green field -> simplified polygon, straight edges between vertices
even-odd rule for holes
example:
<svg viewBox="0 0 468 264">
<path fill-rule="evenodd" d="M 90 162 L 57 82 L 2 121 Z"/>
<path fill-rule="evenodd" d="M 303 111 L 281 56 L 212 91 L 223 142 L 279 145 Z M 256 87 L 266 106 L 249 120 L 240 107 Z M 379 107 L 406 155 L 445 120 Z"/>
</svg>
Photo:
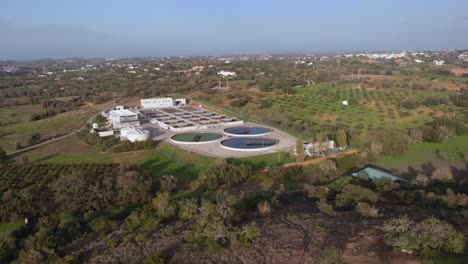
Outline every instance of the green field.
<svg viewBox="0 0 468 264">
<path fill-rule="evenodd" d="M 0 109 L 0 121 L 2 126 L 6 125 L 10 125 L 18 123 L 29 122 L 32 114 L 36 113 L 40 113 L 44 111 L 44 109 L 41 105 L 38 104 L 34 105 L 22 105 L 2 107 Z"/>
<path fill-rule="evenodd" d="M 92 114 L 92 111 L 83 109 L 71 112 L 64 113 L 53 117 L 32 122 L 26 122 L 0 127 L 0 146 L 8 152 L 15 150 L 16 141 L 24 145 L 27 145 L 27 139 L 31 133 L 40 133 L 42 138 L 48 138 L 53 136 L 66 134 L 81 127 Z"/>
<path fill-rule="evenodd" d="M 396 156 L 382 156 L 375 164 L 387 168 L 397 168 L 409 164 L 417 164 L 423 162 L 428 162 L 436 160 L 438 155 L 437 154 L 439 151 L 446 152 L 448 159 L 447 161 L 452 163 L 468 161 L 468 136 L 459 136 L 451 139 L 445 143 L 431 143 L 427 142 L 411 145 L 410 146 L 408 152 L 402 155 Z"/>
<path fill-rule="evenodd" d="M 401 106 L 402 102 L 409 99 L 421 101 L 428 97 L 446 97 L 455 91 L 423 91 L 399 88 L 375 89 L 360 89 L 358 84 L 321 84 L 298 87 L 294 88 L 294 92 L 290 95 L 283 94 L 279 95 L 265 92 L 261 93 L 243 108 L 230 108 L 224 103 L 226 99 L 225 95 L 219 94 L 208 98 L 213 104 L 222 105 L 232 111 L 238 113 L 242 112 L 244 117 L 261 121 L 294 134 L 298 133 L 306 138 L 311 136 L 312 132 L 319 129 L 325 130 L 329 127 L 339 125 L 360 133 L 383 128 L 409 128 L 421 125 L 435 117 L 453 113 L 453 107 L 445 105 L 440 105 L 428 107 L 420 106 L 414 109 L 407 109 Z M 258 102 L 263 99 L 271 101 L 272 106 L 268 108 L 261 108 Z M 341 103 L 346 100 L 350 103 L 346 106 Z"/>
<path fill-rule="evenodd" d="M 18 222 L 14 222 L 0 223 L 0 233 L 9 233 L 14 231 L 20 228 L 24 225 L 24 222 L 22 221 L 16 221 Z"/>
<path fill-rule="evenodd" d="M 111 155 L 106 153 L 90 152 L 85 152 L 83 153 L 62 153 L 44 154 L 36 153 L 27 155 L 30 162 L 56 163 L 78 163 L 82 162 L 93 163 L 107 163 L 113 161 Z"/>
</svg>

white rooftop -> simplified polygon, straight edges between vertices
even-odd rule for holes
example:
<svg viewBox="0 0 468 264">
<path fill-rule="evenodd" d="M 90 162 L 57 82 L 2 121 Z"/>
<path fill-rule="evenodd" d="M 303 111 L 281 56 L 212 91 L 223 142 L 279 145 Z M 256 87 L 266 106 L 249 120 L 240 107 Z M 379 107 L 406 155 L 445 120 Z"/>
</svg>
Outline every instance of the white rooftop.
<svg viewBox="0 0 468 264">
<path fill-rule="evenodd" d="M 125 110 L 111 110 L 111 112 L 115 114 L 121 116 L 125 116 L 136 115 L 138 114 L 134 112 L 127 109 L 123 109 Z"/>
</svg>

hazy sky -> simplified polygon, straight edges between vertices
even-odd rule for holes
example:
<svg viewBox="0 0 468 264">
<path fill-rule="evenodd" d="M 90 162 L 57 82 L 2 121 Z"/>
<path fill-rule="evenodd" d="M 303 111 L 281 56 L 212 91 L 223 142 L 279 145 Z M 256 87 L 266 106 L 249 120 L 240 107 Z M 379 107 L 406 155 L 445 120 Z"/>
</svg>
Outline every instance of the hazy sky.
<svg viewBox="0 0 468 264">
<path fill-rule="evenodd" d="M 0 0 L 0 59 L 62 58 L 67 57 L 111 57 L 238 54 L 254 53 L 333 52 L 377 50 L 440 49 L 468 48 L 468 0 L 256 0 L 73 0 Z"/>
</svg>

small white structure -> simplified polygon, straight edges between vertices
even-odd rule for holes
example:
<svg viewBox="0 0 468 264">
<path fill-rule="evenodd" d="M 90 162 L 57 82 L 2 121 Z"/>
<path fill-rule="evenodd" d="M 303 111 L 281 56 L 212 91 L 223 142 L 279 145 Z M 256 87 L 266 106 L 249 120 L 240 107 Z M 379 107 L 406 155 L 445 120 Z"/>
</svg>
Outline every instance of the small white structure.
<svg viewBox="0 0 468 264">
<path fill-rule="evenodd" d="M 445 64 L 445 61 L 443 60 L 435 60 L 434 59 L 433 64 L 437 66 L 441 66 Z"/>
<path fill-rule="evenodd" d="M 109 113 L 109 120 L 111 121 L 114 128 L 119 128 L 131 126 L 139 125 L 138 113 L 132 111 L 128 109 L 125 109 L 121 110 L 110 110 Z"/>
<path fill-rule="evenodd" d="M 222 76 L 224 77 L 235 76 L 236 74 L 235 72 L 231 72 L 222 70 L 221 72 L 220 70 L 217 74 Z"/>
<path fill-rule="evenodd" d="M 110 128 L 106 127 L 101 127 L 103 128 L 93 128 L 91 129 L 91 133 L 95 133 L 100 137 L 104 137 L 113 136 L 115 131 Z"/>
<path fill-rule="evenodd" d="M 174 105 L 186 105 L 187 103 L 185 98 L 178 98 L 173 100 Z"/>
<path fill-rule="evenodd" d="M 120 135 L 121 139 L 126 139 L 130 141 L 130 142 L 143 141 L 149 139 L 150 135 L 149 131 L 143 130 L 133 127 L 125 127 L 120 130 Z"/>
<path fill-rule="evenodd" d="M 349 105 L 348 101 L 346 100 L 344 101 L 342 101 L 342 105 L 346 105 L 345 106 Z"/>
<path fill-rule="evenodd" d="M 304 143 L 304 153 L 308 156 L 312 156 L 312 153 L 314 153 L 318 154 L 324 151 L 336 149 L 335 142 L 336 141 L 330 140 L 328 141 L 324 141 L 321 145 L 319 143 L 307 142 Z"/>
</svg>

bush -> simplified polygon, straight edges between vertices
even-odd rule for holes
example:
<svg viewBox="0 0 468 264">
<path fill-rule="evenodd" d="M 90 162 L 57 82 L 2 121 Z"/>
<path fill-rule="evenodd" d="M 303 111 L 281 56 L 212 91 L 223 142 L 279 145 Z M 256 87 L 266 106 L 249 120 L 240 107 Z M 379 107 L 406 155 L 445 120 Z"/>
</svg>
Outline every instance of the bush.
<svg viewBox="0 0 468 264">
<path fill-rule="evenodd" d="M 367 203 L 363 202 L 359 202 L 355 208 L 360 215 L 366 217 L 370 217 L 372 218 L 379 217 L 379 209 L 372 206 Z"/>
<path fill-rule="evenodd" d="M 0 163 L 1 163 L 7 160 L 7 155 L 3 148 L 0 147 Z"/>
<path fill-rule="evenodd" d="M 409 140 L 407 135 L 405 132 L 394 129 L 388 130 L 381 130 L 376 132 L 374 136 L 374 140 L 382 145 L 382 153 L 392 155 L 399 155 L 404 153 L 408 150 Z"/>
<path fill-rule="evenodd" d="M 100 236 L 101 237 L 108 233 L 114 229 L 117 228 L 118 224 L 117 222 L 113 221 L 110 220 L 104 217 L 100 217 L 95 219 L 93 219 L 90 224 L 90 225 L 94 232 Z"/>
<path fill-rule="evenodd" d="M 252 222 L 242 227 L 242 229 L 240 232 L 239 236 L 239 240 L 247 246 L 250 246 L 256 237 L 260 234 L 260 230 L 255 222 Z"/>
<path fill-rule="evenodd" d="M 315 186 L 307 184 L 306 185 L 305 183 L 304 188 L 307 193 L 308 197 L 314 199 L 318 199 L 327 198 L 329 191 L 328 187 L 322 186 Z"/>
<path fill-rule="evenodd" d="M 272 211 L 272 207 L 270 203 L 268 201 L 264 200 L 265 201 L 262 201 L 257 204 L 257 208 L 260 215 L 265 217 L 270 215 Z"/>
<path fill-rule="evenodd" d="M 0 263 L 8 263 L 14 259 L 16 257 L 17 251 L 14 237 L 11 234 L 0 232 Z"/>
<path fill-rule="evenodd" d="M 319 254 L 313 262 L 313 264 L 343 264 L 344 260 L 339 249 L 333 246 L 331 246 L 326 248 L 321 252 Z"/>
<path fill-rule="evenodd" d="M 431 179 L 434 181 L 445 182 L 452 182 L 453 180 L 453 175 L 450 169 L 451 168 L 437 168 L 433 171 Z"/>
<path fill-rule="evenodd" d="M 164 218 L 162 219 L 171 218 L 175 213 L 175 206 L 170 204 L 170 196 L 168 192 L 158 192 L 156 197 L 152 200 L 151 205 L 152 203 L 152 208 L 156 210 L 159 217 Z"/>
<path fill-rule="evenodd" d="M 335 216 L 336 214 L 336 212 L 334 210 L 332 205 L 328 204 L 326 199 L 320 199 L 320 200 L 316 202 L 316 205 L 320 211 L 321 212 L 329 216 Z"/>
<path fill-rule="evenodd" d="M 160 185 L 161 191 L 167 192 L 171 192 L 177 189 L 177 179 L 172 175 L 169 176 L 165 175 L 161 177 L 160 181 Z"/>
<path fill-rule="evenodd" d="M 198 204 L 196 200 L 194 199 L 184 199 L 184 200 L 178 202 L 179 208 L 179 217 L 181 220 L 188 221 L 194 220 L 197 218 L 198 214 Z"/>
<path fill-rule="evenodd" d="M 165 264 L 166 262 L 165 258 L 159 254 L 158 254 L 154 256 L 149 256 L 144 259 L 143 263 L 146 264 Z"/>
<path fill-rule="evenodd" d="M 320 162 L 320 170 L 326 175 L 330 177 L 335 175 L 333 174 L 337 171 L 337 167 L 336 162 L 330 159 L 324 159 L 324 160 Z"/>
<path fill-rule="evenodd" d="M 362 201 L 367 202 L 373 203 L 377 202 L 378 198 L 376 194 L 371 190 L 367 188 L 352 184 L 348 184 L 343 188 L 342 192 L 335 196 L 335 205 L 340 208 L 354 208 L 357 204 L 357 203 Z"/>
</svg>

